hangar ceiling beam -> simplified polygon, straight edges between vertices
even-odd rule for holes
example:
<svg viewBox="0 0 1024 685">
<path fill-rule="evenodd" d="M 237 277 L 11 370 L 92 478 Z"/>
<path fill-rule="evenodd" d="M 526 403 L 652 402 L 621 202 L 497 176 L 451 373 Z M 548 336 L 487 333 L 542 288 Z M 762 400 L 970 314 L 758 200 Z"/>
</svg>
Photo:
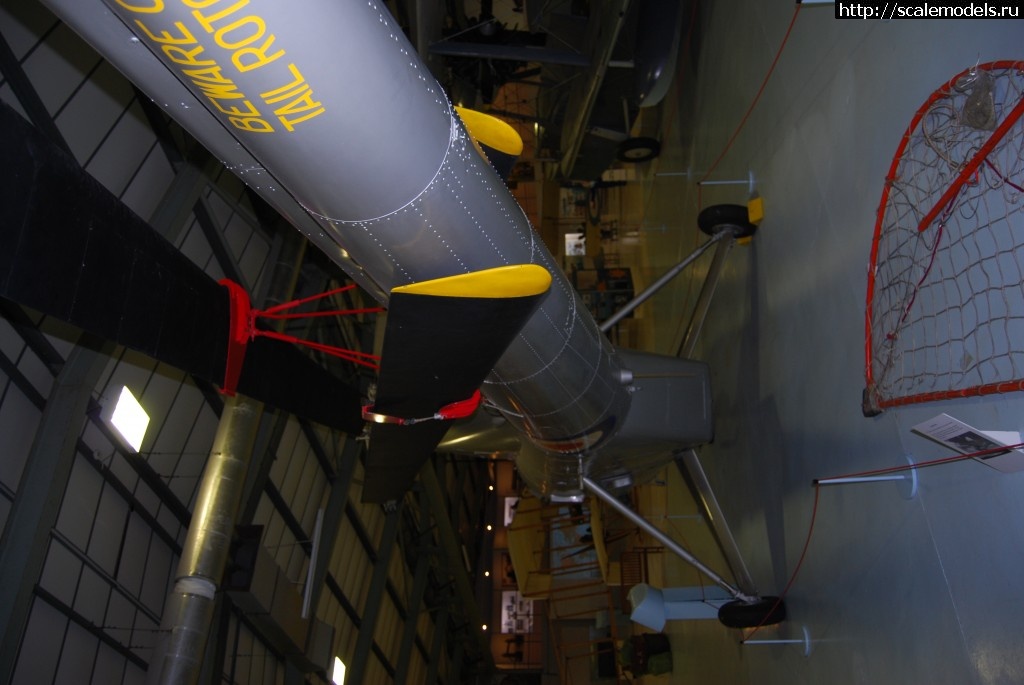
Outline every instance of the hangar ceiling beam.
<svg viewBox="0 0 1024 685">
<path fill-rule="evenodd" d="M 396 672 L 394 679 L 396 683 L 405 683 L 407 678 L 412 649 L 415 640 L 420 612 L 428 581 L 431 562 L 430 555 L 421 550 L 421 545 L 417 543 L 417 550 L 413 584 L 403 628 L 403 633 L 395 668 Z M 426 498 L 418 492 L 418 504 L 422 509 L 426 504 Z M 417 531 L 416 543 L 424 537 L 423 531 Z M 444 626 L 435 625 L 435 631 L 442 631 Z M 423 517 L 425 524 L 427 517 Z"/>
<path fill-rule="evenodd" d="M 31 122 L 44 133 L 47 138 L 65 152 L 71 155 L 71 150 L 63 136 L 60 132 L 34 87 L 31 83 L 3 35 L 0 33 L 0 71 L 6 79 L 8 83 Z"/>
<path fill-rule="evenodd" d="M 455 601 L 460 609 L 459 615 L 465 618 L 464 622 L 469 628 L 469 634 L 465 639 L 472 642 L 473 646 L 469 653 L 474 656 L 481 655 L 485 662 L 484 671 L 493 670 L 493 658 L 491 654 L 489 641 L 479 630 L 482 623 L 476 597 L 467 572 L 458 535 L 448 514 L 449 508 L 435 469 L 431 462 L 420 471 L 419 477 L 437 528 L 443 558 L 453 577 L 455 588 Z M 446 622 L 439 615 L 434 625 L 437 632 L 445 632 Z M 452 640 L 459 643 L 463 640 Z"/>
<path fill-rule="evenodd" d="M 95 348 L 80 345 L 72 352 L 57 378 L 49 395 L 0 543 L 0 624 L 3 628 L 0 643 L 0 682 L 11 682 L 33 599 L 50 543 L 51 531 L 55 526 L 78 447 L 78 440 L 85 423 L 93 389 L 104 371 L 112 345 L 99 343 Z"/>
<path fill-rule="evenodd" d="M 351 664 L 347 672 L 346 681 L 354 685 L 362 685 L 365 681 L 370 651 L 374 641 L 374 633 L 385 591 L 391 557 L 396 545 L 398 528 L 401 517 L 401 502 L 388 511 L 382 531 L 371 583 L 365 599 L 359 632 Z"/>
</svg>

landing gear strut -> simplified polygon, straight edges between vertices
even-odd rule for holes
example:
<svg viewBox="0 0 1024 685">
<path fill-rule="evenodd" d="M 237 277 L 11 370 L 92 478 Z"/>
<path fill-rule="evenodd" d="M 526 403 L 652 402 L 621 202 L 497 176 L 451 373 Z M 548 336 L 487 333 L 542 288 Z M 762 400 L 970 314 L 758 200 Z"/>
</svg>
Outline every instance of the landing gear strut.
<svg viewBox="0 0 1024 685">
<path fill-rule="evenodd" d="M 721 606 L 718 613 L 719 622 L 731 628 L 751 628 L 778 623 L 786 619 L 786 606 L 779 597 L 757 595 L 738 549 L 695 451 L 691 449 L 681 453 L 677 462 L 701 506 L 739 587 L 735 587 L 654 526 L 627 507 L 586 476 L 582 482 L 588 490 L 662 543 L 667 548 L 733 596 L 734 600 Z M 750 220 L 747 206 L 723 204 L 706 207 L 698 217 L 698 228 L 711 238 L 599 326 L 605 332 L 621 319 L 656 292 L 713 245 L 714 256 L 685 335 L 677 351 L 677 356 L 688 358 L 692 355 L 713 295 L 725 257 L 736 241 L 753 235 L 757 227 Z"/>
</svg>

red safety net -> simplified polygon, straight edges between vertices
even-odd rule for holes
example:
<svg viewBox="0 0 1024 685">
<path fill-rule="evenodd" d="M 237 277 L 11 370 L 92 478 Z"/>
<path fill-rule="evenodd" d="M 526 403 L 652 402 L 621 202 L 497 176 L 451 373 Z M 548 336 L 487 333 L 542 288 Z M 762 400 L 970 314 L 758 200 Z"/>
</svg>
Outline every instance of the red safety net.
<svg viewBox="0 0 1024 685">
<path fill-rule="evenodd" d="M 871 416 L 886 408 L 913 403 L 1024 390 L 1024 307 L 1024 231 L 1020 231 L 1024 204 L 1024 63 L 1004 61 L 980 64 L 957 75 L 937 89 L 916 113 L 897 148 L 883 189 L 871 251 L 866 308 L 864 413 Z"/>
</svg>

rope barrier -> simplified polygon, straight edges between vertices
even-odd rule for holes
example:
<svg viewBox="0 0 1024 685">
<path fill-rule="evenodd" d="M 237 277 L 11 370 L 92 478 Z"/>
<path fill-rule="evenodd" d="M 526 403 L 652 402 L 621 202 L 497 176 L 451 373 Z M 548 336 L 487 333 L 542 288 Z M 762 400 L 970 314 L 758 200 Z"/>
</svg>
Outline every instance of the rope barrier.
<svg viewBox="0 0 1024 685">
<path fill-rule="evenodd" d="M 796 3 L 792 17 L 780 45 L 770 66 L 756 94 L 737 127 L 721 152 L 699 181 L 698 185 L 707 179 L 726 155 L 741 132 L 759 101 L 777 65 L 791 34 L 802 7 L 802 3 Z"/>
</svg>

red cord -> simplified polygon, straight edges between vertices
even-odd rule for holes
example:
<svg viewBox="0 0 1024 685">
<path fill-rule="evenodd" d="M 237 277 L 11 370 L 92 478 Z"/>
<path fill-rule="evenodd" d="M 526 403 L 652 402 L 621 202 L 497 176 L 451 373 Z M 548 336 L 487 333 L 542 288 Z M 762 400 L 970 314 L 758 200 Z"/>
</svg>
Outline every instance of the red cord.
<svg viewBox="0 0 1024 685">
<path fill-rule="evenodd" d="M 801 554 L 786 585 L 772 609 L 765 616 L 765 621 L 772 615 L 788 594 L 795 582 L 804 564 L 813 535 L 817 516 L 820 497 L 821 482 L 829 480 L 844 478 L 857 478 L 888 474 L 904 471 L 995 455 L 1010 450 L 1024 448 L 1024 442 L 1010 445 L 1002 446 L 916 463 L 878 469 L 814 480 L 813 484 L 815 491 L 809 527 Z M 747 641 L 764 626 L 764 621 L 753 629 L 742 640 Z"/>
<path fill-rule="evenodd" d="M 946 224 L 955 207 L 955 203 L 951 200 L 938 223 L 934 243 L 932 247 L 929 262 L 906 304 L 902 315 L 891 332 L 885 334 L 887 340 L 896 340 L 899 331 L 909 315 L 918 293 L 928 277 L 933 266 L 943 235 Z"/>
<path fill-rule="evenodd" d="M 775 602 L 770 611 L 766 612 L 765 617 L 760 624 L 743 637 L 743 641 L 749 640 L 754 635 L 763 627 L 765 623 L 775 612 L 777 608 L 781 605 L 797 578 L 805 560 L 813 535 L 817 515 L 820 496 L 820 487 L 816 482 L 810 523 L 801 554 L 787 583 Z"/>
<path fill-rule="evenodd" d="M 781 56 L 787 43 L 803 4 L 797 3 L 792 17 L 780 46 L 754 98 L 739 124 L 722 151 L 698 183 L 707 179 L 728 152 L 752 113 L 762 95 Z"/>
<path fill-rule="evenodd" d="M 1019 192 L 1024 193 L 1024 187 L 1021 186 L 1014 183 L 1007 177 L 986 157 L 984 162 L 999 178 L 999 179 Z"/>
<path fill-rule="evenodd" d="M 983 457 L 996 455 L 1011 450 L 1016 450 L 1024 447 L 1024 443 L 1011 444 L 1013 445 L 1000 446 L 928 461 L 878 469 L 828 478 L 818 479 L 815 483 L 825 480 L 830 480 L 842 478 L 856 478 L 897 473 L 903 471 L 928 467 Z"/>
</svg>

